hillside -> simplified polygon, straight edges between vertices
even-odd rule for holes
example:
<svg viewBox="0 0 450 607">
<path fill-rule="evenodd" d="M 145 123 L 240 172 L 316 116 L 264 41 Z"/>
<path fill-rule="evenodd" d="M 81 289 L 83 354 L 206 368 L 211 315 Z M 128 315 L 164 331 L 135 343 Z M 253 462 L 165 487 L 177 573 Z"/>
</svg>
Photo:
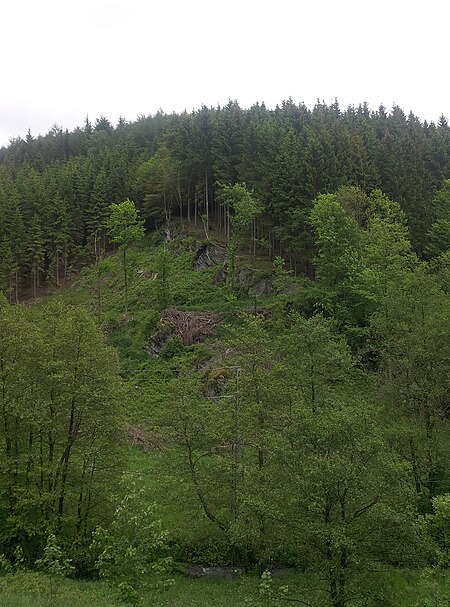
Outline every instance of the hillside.
<svg viewBox="0 0 450 607">
<path fill-rule="evenodd" d="M 375 602 L 380 578 L 369 573 L 375 564 L 383 569 L 386 582 L 392 565 L 416 569 L 444 558 L 448 546 L 439 531 L 448 493 L 448 420 L 447 415 L 450 312 L 447 254 L 423 263 L 411 249 L 404 213 L 380 191 L 367 196 L 359 189 L 346 189 L 316 199 L 310 217 L 317 250 L 313 278 L 297 276 L 279 256 L 270 262 L 240 230 L 252 223 L 238 223 L 241 211 L 237 205 L 229 237 L 209 238 L 195 224 L 172 223 L 170 228 L 146 236 L 127 251 L 127 291 L 124 287 L 124 256 L 120 251 L 103 256 L 38 306 L 3 306 L 3 364 L 11 367 L 13 350 L 25 352 L 26 344 L 12 341 L 20 323 L 28 323 L 27 334 L 43 335 L 42 348 L 53 347 L 51 325 L 60 326 L 56 334 L 68 365 L 73 364 L 68 346 L 71 330 L 81 331 L 86 348 L 86 387 L 96 385 L 99 401 L 85 398 L 82 387 L 75 383 L 71 402 L 90 414 L 91 422 L 104 429 L 107 420 L 91 416 L 100 402 L 116 403 L 115 440 L 110 426 L 105 440 L 107 468 L 96 472 L 88 485 L 91 505 L 81 520 L 84 540 L 71 521 L 71 487 L 79 483 L 79 449 L 85 449 L 86 434 L 75 429 L 68 439 L 73 456 L 66 470 L 68 482 L 64 507 L 38 514 L 38 501 L 28 500 L 28 516 L 44 530 L 55 519 L 60 540 L 80 571 L 89 571 L 93 564 L 86 551 L 93 525 L 105 525 L 112 514 L 92 509 L 102 490 L 111 491 L 107 501 L 121 500 L 113 483 L 122 475 L 129 515 L 139 522 L 147 503 L 156 503 L 147 514 L 162 522 L 148 528 L 150 542 L 162 542 L 152 558 L 161 550 L 178 562 L 215 566 L 240 566 L 249 570 L 280 564 L 305 572 L 290 582 L 296 596 L 307 597 L 311 604 L 352 605 L 351 592 Z M 12 385 L 3 374 L 5 446 L 11 436 L 18 454 L 6 451 L 3 460 L 12 475 L 4 488 L 14 492 L 16 518 L 6 517 L 4 549 L 11 550 L 19 538 L 30 559 L 39 549 L 38 536 L 30 543 L 12 520 L 26 520 L 20 485 L 39 473 L 27 434 L 34 437 L 48 427 L 55 433 L 55 453 L 66 444 L 54 421 L 35 420 L 21 439 L 18 415 L 5 403 L 13 401 L 16 412 L 23 406 L 17 392 L 21 370 Z M 112 366 L 106 375 L 106 354 L 93 332 L 93 321 L 119 353 L 122 388 L 112 388 L 118 377 Z M 44 407 L 46 399 L 64 406 L 66 395 L 58 379 L 50 393 L 37 375 L 34 386 Z M 131 518 L 120 525 L 122 541 L 131 530 Z M 25 373 L 34 367 L 33 352 L 28 352 Z M 383 602 L 401 591 L 385 588 Z M 84 333 L 84 313 L 90 313 L 88 333 Z M 328 580 L 311 591 L 322 575 Z M 226 191 L 241 195 L 241 188 Z"/>
<path fill-rule="evenodd" d="M 288 99 L 272 111 L 258 104 L 245 111 L 234 101 L 221 108 L 203 108 L 191 113 L 148 116 L 131 123 L 121 121 L 114 127 L 104 116 L 71 132 L 54 127 L 47 135 L 16 140 L 0 151 L 0 281 L 12 302 L 20 300 L 24 294 L 35 294 L 44 283 L 59 284 L 85 263 L 93 260 L 108 248 L 106 224 L 110 203 L 120 203 L 128 197 L 135 202 L 148 229 L 160 228 L 169 218 L 181 218 L 198 226 L 212 224 L 217 234 L 229 234 L 229 207 L 220 198 L 220 185 L 244 184 L 262 206 L 253 226 L 257 246 L 269 256 L 280 255 L 291 261 L 299 272 L 310 272 L 315 252 L 308 216 L 316 196 L 347 186 L 358 186 L 367 194 L 378 188 L 400 204 L 408 219 L 413 247 L 420 256 L 427 258 L 448 245 L 448 230 L 441 222 L 431 234 L 432 224 L 448 220 L 447 210 L 442 208 L 436 195 L 450 175 L 450 129 L 444 116 L 435 124 L 422 123 L 411 113 L 407 116 L 395 105 L 389 113 L 384 106 L 372 111 L 365 103 L 342 111 L 337 102 L 327 105 L 319 103 L 311 110 Z"/>
<path fill-rule="evenodd" d="M 34 599 L 49 603 L 58 589 L 88 597 L 97 593 L 98 604 L 121 599 L 129 604 L 197 604 L 274 606 L 287 599 L 316 607 L 390 606 L 427 607 L 430 594 L 437 605 L 448 603 L 450 456 L 449 428 L 450 308 L 450 188 L 448 160 L 448 125 L 421 125 L 394 108 L 392 114 L 319 106 L 311 113 L 289 102 L 273 112 L 259 106 L 244 114 L 237 106 L 180 116 L 159 116 L 114 128 L 104 122 L 66 136 L 64 156 L 47 156 L 56 133 L 3 150 L 0 185 L 2 290 L 0 297 L 0 551 L 4 585 L 14 606 L 18 580 L 29 579 Z M 413 162 L 414 145 L 394 172 L 387 150 L 414 127 L 418 140 L 439 151 L 437 164 L 422 150 L 422 173 Z M 359 124 L 368 174 L 356 179 L 342 155 L 343 134 Z M 331 136 L 333 143 L 324 157 L 345 167 L 322 166 L 317 150 Z M 217 152 L 223 134 L 236 133 L 236 147 Z M 205 127 L 207 138 L 197 141 L 187 127 Z M 93 579 L 100 574 L 106 582 L 84 586 L 80 578 Z M 207 572 L 227 579 L 188 579 Z M 306 194 L 301 192 L 315 170 L 316 180 Z M 248 125 L 233 131 L 238 116 Z M 69 152 L 78 135 L 80 148 Z M 56 583 L 69 575 L 77 581 Z M 371 140 L 373 156 L 365 156 Z"/>
</svg>

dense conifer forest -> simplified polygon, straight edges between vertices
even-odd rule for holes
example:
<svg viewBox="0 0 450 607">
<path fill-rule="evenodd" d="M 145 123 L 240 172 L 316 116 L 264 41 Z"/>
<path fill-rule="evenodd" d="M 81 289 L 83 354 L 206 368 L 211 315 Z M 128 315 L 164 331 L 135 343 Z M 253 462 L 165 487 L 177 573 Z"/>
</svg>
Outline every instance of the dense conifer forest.
<svg viewBox="0 0 450 607">
<path fill-rule="evenodd" d="M 19 298 L 21 289 L 36 290 L 45 281 L 59 284 L 70 270 L 95 257 L 105 246 L 105 226 L 109 205 L 130 198 L 135 202 L 149 229 L 159 226 L 169 217 L 179 217 L 198 224 L 204 215 L 221 233 L 229 230 L 226 205 L 221 205 L 217 194 L 218 184 L 244 183 L 262 204 L 262 211 L 255 222 L 254 231 L 259 247 L 265 247 L 268 255 L 280 254 L 296 262 L 300 271 L 310 270 L 315 248 L 307 218 L 317 194 L 336 192 L 341 186 L 356 185 L 368 194 L 377 188 L 400 204 L 408 219 L 412 244 L 419 255 L 428 255 L 435 244 L 426 239 L 434 222 L 446 220 L 435 196 L 450 174 L 450 129 L 443 115 L 437 124 L 422 123 L 411 113 L 407 117 L 400 108 L 370 110 L 366 104 L 341 111 L 337 102 L 331 105 L 320 103 L 310 110 L 289 100 L 273 111 L 260 104 L 244 110 L 234 101 L 222 108 L 210 109 L 203 107 L 198 112 L 168 115 L 161 113 L 129 123 L 121 120 L 114 128 L 104 116 L 70 133 L 55 125 L 46 136 L 17 139 L 0 151 L 0 207 L 3 220 L 0 227 L 1 281 L 9 286 L 11 300 Z M 433 237 L 439 241 L 441 230 L 437 226 Z"/>
<path fill-rule="evenodd" d="M 312 607 L 444 607 L 450 599 L 450 295 L 450 129 L 444 116 L 430 125 L 398 108 L 341 107 L 318 102 L 312 110 L 289 99 L 273 110 L 259 104 L 244 110 L 237 103 L 180 114 L 158 114 L 112 125 L 104 115 L 69 133 L 55 125 L 47 135 L 14 140 L 0 151 L 0 572 L 0 588 L 10 605 L 70 605 L 70 584 L 97 579 L 87 604 L 262 606 L 271 607 L 294 602 Z M 226 577 L 211 582 L 206 574 Z"/>
</svg>

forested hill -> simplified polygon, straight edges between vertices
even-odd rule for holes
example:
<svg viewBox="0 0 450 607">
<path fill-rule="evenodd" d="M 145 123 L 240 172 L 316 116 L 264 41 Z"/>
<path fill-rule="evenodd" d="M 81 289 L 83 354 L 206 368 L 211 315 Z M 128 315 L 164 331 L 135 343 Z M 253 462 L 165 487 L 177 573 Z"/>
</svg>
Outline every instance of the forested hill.
<svg viewBox="0 0 450 607">
<path fill-rule="evenodd" d="M 45 282 L 59 284 L 70 269 L 96 257 L 107 244 L 105 224 L 111 204 L 130 198 L 135 202 L 148 227 L 158 226 L 172 216 L 181 216 L 220 231 L 229 230 L 227 209 L 217 196 L 218 184 L 244 183 L 261 205 L 262 211 L 255 222 L 253 235 L 259 247 L 270 255 L 281 254 L 297 261 L 305 270 L 314 255 L 311 230 L 307 217 L 318 193 L 336 192 L 342 186 L 357 185 L 368 194 L 378 188 L 392 199 L 398 201 L 407 215 L 413 246 L 421 256 L 430 254 L 429 231 L 434 222 L 440 221 L 437 240 L 447 237 L 441 206 L 436 200 L 436 193 L 450 175 L 450 129 L 444 116 L 435 124 L 422 123 L 412 113 L 407 116 L 397 105 L 389 112 L 383 106 L 374 112 L 365 104 L 342 111 L 337 102 L 330 105 L 319 103 L 311 110 L 289 100 L 273 110 L 257 104 L 246 110 L 231 100 L 224 108 L 203 108 L 191 113 L 147 116 L 130 123 L 121 119 L 115 128 L 104 116 L 69 133 L 55 125 L 47 135 L 14 140 L 0 152 L 0 277 L 3 289 L 9 292 L 11 301 L 16 301 L 25 289 L 34 290 Z"/>
<path fill-rule="evenodd" d="M 443 116 L 438 125 L 426 125 L 399 110 L 371 112 L 366 106 L 341 112 L 337 105 L 317 105 L 312 111 L 288 101 L 273 111 L 259 105 L 243 111 L 237 104 L 180 115 L 157 115 L 113 127 L 105 117 L 67 134 L 56 128 L 45 137 L 16 141 L 0 153 L 0 589 L 27 590 L 37 568 L 50 574 L 50 602 L 36 603 L 37 591 L 7 605 L 68 605 L 53 597 L 63 575 L 103 577 L 117 597 L 127 604 L 272 607 L 290 601 L 313 607 L 424 607 L 450 604 L 450 381 L 450 130 Z M 225 566 L 228 572 L 292 568 L 288 589 L 265 572 L 255 593 L 252 575 L 227 583 L 231 598 L 194 597 L 196 585 L 186 586 L 178 571 L 196 574 Z M 77 275 L 35 305 L 15 305 L 26 297 L 46 294 L 38 288 L 61 283 L 74 269 Z M 160 592 L 172 582 L 184 591 L 179 603 Z"/>
</svg>

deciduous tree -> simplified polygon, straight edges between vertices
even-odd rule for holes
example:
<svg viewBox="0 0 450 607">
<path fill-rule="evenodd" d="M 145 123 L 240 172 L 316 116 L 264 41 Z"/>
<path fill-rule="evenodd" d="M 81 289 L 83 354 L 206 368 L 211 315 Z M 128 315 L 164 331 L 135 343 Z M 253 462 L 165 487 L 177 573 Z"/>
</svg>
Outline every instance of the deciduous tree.
<svg viewBox="0 0 450 607">
<path fill-rule="evenodd" d="M 107 225 L 112 241 L 117 244 L 122 253 L 122 264 L 124 283 L 125 315 L 128 315 L 128 283 L 127 252 L 131 244 L 132 244 L 144 236 L 144 229 L 142 221 L 139 218 L 134 202 L 128 199 L 120 204 L 113 203 L 110 207 L 110 216 Z"/>
</svg>

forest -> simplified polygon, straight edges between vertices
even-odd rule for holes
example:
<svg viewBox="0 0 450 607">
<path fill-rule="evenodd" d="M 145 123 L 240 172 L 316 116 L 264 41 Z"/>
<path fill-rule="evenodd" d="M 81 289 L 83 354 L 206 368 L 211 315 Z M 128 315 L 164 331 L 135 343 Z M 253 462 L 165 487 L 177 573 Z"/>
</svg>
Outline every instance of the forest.
<svg viewBox="0 0 450 607">
<path fill-rule="evenodd" d="M 423 122 L 398 108 L 371 110 L 366 103 L 342 111 L 337 101 L 310 109 L 289 99 L 272 110 L 259 103 L 245 110 L 236 103 L 181 114 L 145 116 L 113 126 L 104 115 L 69 133 L 56 124 L 47 135 L 14 139 L 0 153 L 0 589 L 8 606 L 89 605 L 233 606 L 274 607 L 291 603 L 317 607 L 445 607 L 450 599 L 450 128 L 444 115 L 437 124 Z"/>
</svg>

